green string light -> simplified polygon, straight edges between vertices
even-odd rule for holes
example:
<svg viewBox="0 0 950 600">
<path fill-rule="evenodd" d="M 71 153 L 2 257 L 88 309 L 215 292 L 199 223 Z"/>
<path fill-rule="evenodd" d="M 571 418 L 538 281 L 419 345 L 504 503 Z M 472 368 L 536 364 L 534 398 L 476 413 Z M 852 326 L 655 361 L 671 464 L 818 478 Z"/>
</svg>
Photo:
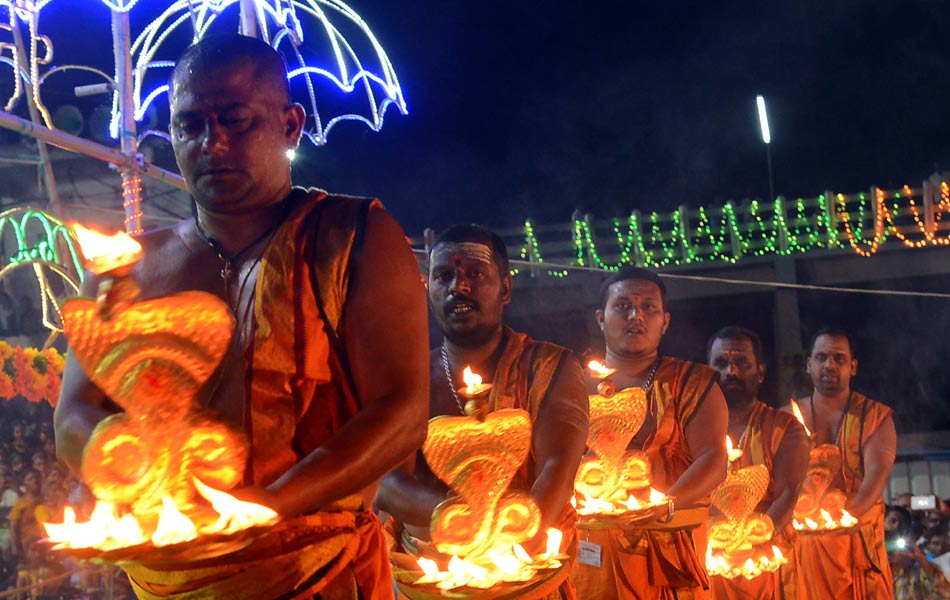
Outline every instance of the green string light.
<svg viewBox="0 0 950 600">
<path fill-rule="evenodd" d="M 18 208 L 0 213 L 0 238 L 8 231 L 12 232 L 17 243 L 17 250 L 9 256 L 9 261 L 11 265 L 37 261 L 55 263 L 67 269 L 72 268 L 82 282 L 84 271 L 76 249 L 76 241 L 71 230 L 58 220 L 44 212 L 35 210 Z M 62 242 L 69 257 L 61 257 L 58 242 Z"/>
<path fill-rule="evenodd" d="M 747 256 L 788 255 L 824 248 L 851 249 L 860 253 L 859 244 L 876 246 L 895 236 L 901 193 L 896 192 L 879 207 L 870 205 L 879 198 L 870 199 L 867 194 L 829 197 L 825 194 L 809 199 L 798 197 L 791 203 L 780 197 L 770 204 L 752 200 L 744 214 L 744 226 L 740 226 L 739 212 L 731 201 L 719 208 L 700 207 L 694 212 L 677 210 L 666 213 L 651 212 L 645 220 L 634 210 L 626 219 L 616 218 L 611 221 L 609 241 L 600 241 L 590 218 L 574 218 L 571 226 L 573 261 L 578 266 L 613 272 L 627 264 L 653 268 L 713 262 L 732 264 Z M 525 241 L 521 251 L 522 259 L 540 264 L 544 262 L 532 222 L 527 220 L 524 227 Z M 566 277 L 568 271 L 546 269 L 549 276 Z M 950 207 L 942 204 L 937 207 L 937 218 Z M 846 219 L 850 228 L 847 236 L 841 230 Z M 869 227 L 878 238 L 866 239 Z M 879 210 L 890 213 L 890 217 L 877 216 Z"/>
</svg>

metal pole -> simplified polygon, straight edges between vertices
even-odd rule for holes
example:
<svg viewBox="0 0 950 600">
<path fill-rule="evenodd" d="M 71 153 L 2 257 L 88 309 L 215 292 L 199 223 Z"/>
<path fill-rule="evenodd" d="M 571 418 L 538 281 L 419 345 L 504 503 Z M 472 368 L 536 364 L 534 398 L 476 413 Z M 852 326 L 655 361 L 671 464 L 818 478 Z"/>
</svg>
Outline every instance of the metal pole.
<svg viewBox="0 0 950 600">
<path fill-rule="evenodd" d="M 256 8 L 256 4 L 254 0 L 240 0 L 240 34 L 251 37 L 258 37 L 258 28 Z M 268 42 L 269 40 L 264 40 Z"/>
<path fill-rule="evenodd" d="M 36 139 L 37 149 L 51 211 L 61 221 L 64 215 L 61 202 L 47 146 L 42 140 Z M 18 61 L 21 66 L 30 64 L 25 50 L 23 38 L 16 11 L 11 9 L 11 13 L 15 16 L 11 20 L 13 38 Z M 31 120 L 35 123 L 42 124 L 43 122 L 36 104 L 35 95 L 36 91 L 34 87 L 37 83 L 31 80 L 26 82 L 25 89 L 27 104 Z M 20 73 L 16 72 L 13 77 L 20 77 Z"/>
<path fill-rule="evenodd" d="M 770 201 L 774 203 L 775 199 L 773 177 L 772 164 L 770 148 L 770 144 L 767 143 L 766 145 L 767 164 L 768 172 L 769 194 Z"/>
<path fill-rule="evenodd" d="M 112 11 L 113 48 L 116 71 L 116 92 L 118 96 L 120 150 L 123 154 L 132 159 L 120 168 L 126 231 L 131 234 L 142 232 L 141 189 L 141 175 L 137 159 L 138 151 L 134 110 L 132 60 L 131 53 L 131 37 L 128 12 Z"/>
<path fill-rule="evenodd" d="M 0 127 L 14 131 L 18 134 L 33 138 L 63 149 L 92 157 L 117 166 L 121 168 L 137 160 L 137 157 L 130 157 L 115 149 L 75 136 L 59 131 L 50 129 L 26 119 L 0 111 Z M 150 164 L 145 163 L 141 168 L 143 174 L 186 192 L 189 191 L 185 182 L 181 176 Z"/>
</svg>

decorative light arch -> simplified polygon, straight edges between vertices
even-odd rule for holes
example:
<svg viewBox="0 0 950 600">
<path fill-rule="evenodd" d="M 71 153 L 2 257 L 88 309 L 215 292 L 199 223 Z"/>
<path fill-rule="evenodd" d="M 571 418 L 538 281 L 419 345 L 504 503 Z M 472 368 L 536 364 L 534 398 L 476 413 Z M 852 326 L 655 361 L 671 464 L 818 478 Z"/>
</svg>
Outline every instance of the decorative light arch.
<svg viewBox="0 0 950 600">
<path fill-rule="evenodd" d="M 2 244 L 10 249 L 1 257 L 0 280 L 23 268 L 31 268 L 39 286 L 43 324 L 52 331 L 62 332 L 62 322 L 59 308 L 62 300 L 50 284 L 51 278 L 57 278 L 65 287 L 59 295 L 65 292 L 72 294 L 78 293 L 83 274 L 82 264 L 77 251 L 76 241 L 71 230 L 58 220 L 45 213 L 25 208 L 17 208 L 0 213 L 0 240 L 6 242 L 12 240 L 14 244 Z"/>
<path fill-rule="evenodd" d="M 282 53 L 288 61 L 293 88 L 305 90 L 293 98 L 305 105 L 309 114 L 305 134 L 315 145 L 326 144 L 329 131 L 342 121 L 360 121 L 377 132 L 382 127 L 387 109 L 393 105 L 404 115 L 409 111 L 394 68 L 383 48 L 362 18 L 341 0 L 172 0 L 157 18 L 133 33 L 129 14 L 146 9 L 138 0 L 59 0 L 57 8 L 76 11 L 77 23 L 85 17 L 90 3 L 101 2 L 111 12 L 114 65 L 110 68 L 79 62 L 52 67 L 53 42 L 40 31 L 41 12 L 58 0 L 0 0 L 0 63 L 10 67 L 14 81 L 13 91 L 0 112 L 0 125 L 37 138 L 43 153 L 47 142 L 108 160 L 117 166 L 121 176 L 127 230 L 131 233 L 141 232 L 141 175 L 153 176 L 184 189 L 182 178 L 147 163 L 137 146 L 147 136 L 169 137 L 157 129 L 137 131 L 150 105 L 166 96 L 168 74 L 181 50 L 182 37 L 193 42 L 212 31 L 221 31 L 222 16 L 237 13 L 240 33 L 260 37 Z M 120 140 L 120 151 L 56 130 L 40 91 L 49 76 L 72 70 L 87 72 L 114 98 L 110 133 Z M 342 92 L 348 102 L 359 95 L 362 108 L 331 115 L 318 100 L 317 82 L 323 80 Z M 32 124 L 8 113 L 18 102 L 25 101 L 30 107 Z M 327 47 L 323 53 L 317 50 L 321 38 Z M 53 178 L 49 166 L 45 167 L 48 184 Z M 55 207 L 54 186 L 48 186 Z"/>
</svg>

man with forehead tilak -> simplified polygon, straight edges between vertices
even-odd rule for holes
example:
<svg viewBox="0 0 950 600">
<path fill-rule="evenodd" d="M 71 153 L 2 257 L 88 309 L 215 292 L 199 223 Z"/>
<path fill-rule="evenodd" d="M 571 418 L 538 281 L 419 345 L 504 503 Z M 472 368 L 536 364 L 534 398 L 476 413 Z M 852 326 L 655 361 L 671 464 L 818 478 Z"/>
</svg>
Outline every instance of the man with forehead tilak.
<svg viewBox="0 0 950 600">
<path fill-rule="evenodd" d="M 197 395 L 202 406 L 216 411 L 227 425 L 246 436 L 250 451 L 238 497 L 272 507 L 299 536 L 266 535 L 236 554 L 172 567 L 147 562 L 126 567 L 139 598 L 391 598 L 392 587 L 382 527 L 370 509 L 378 479 L 419 448 L 425 427 L 426 337 L 425 299 L 416 264 L 401 229 L 376 200 L 329 195 L 321 190 L 292 187 L 288 150 L 297 146 L 305 117 L 301 105 L 291 104 L 284 62 L 268 44 L 254 38 L 234 35 L 206 37 L 187 49 L 175 67 L 170 89 L 171 135 L 177 162 L 197 205 L 196 218 L 139 236 L 145 255 L 132 272 L 144 300 L 197 289 L 227 302 L 237 326 L 224 360 Z M 98 389 L 71 355 L 67 363 L 62 394 L 55 416 L 58 455 L 75 471 L 80 471 L 83 448 L 98 423 L 120 409 Z M 83 293 L 93 294 L 97 283 L 87 276 Z"/>
<path fill-rule="evenodd" d="M 580 597 L 604 599 L 654 599 L 707 598 L 709 585 L 705 564 L 709 494 L 726 477 L 727 406 L 717 382 L 717 373 L 707 366 L 659 354 L 659 345 L 670 323 L 670 313 L 666 311 L 666 290 L 661 278 L 649 270 L 627 266 L 612 274 L 601 287 L 601 307 L 595 315 L 606 342 L 606 366 L 617 370 L 612 378 L 617 390 L 638 386 L 646 391 L 648 407 L 644 423 L 628 447 L 646 452 L 652 468 L 652 486 L 668 497 L 649 519 L 623 529 L 578 531 L 581 543 L 586 545 L 572 573 Z"/>
<path fill-rule="evenodd" d="M 588 408 L 584 375 L 578 362 L 566 348 L 535 340 L 502 324 L 503 311 L 513 292 L 505 244 L 496 234 L 475 225 L 455 225 L 442 234 L 431 249 L 428 279 L 430 305 L 444 338 L 442 345 L 432 350 L 430 364 L 430 417 L 465 414 L 465 401 L 456 390 L 463 387 L 462 370 L 468 365 L 492 386 L 488 398 L 488 411 L 511 408 L 524 409 L 529 413 L 532 426 L 530 454 L 515 475 L 510 488 L 528 491 L 542 512 L 541 532 L 532 545 L 543 544 L 543 533 L 548 526 L 560 529 L 564 535 L 562 550 L 569 548 L 573 539 L 576 516 L 570 504 L 574 476 L 584 449 L 588 425 Z M 377 502 L 380 509 L 394 518 L 390 521 L 398 550 L 418 555 L 433 552 L 429 531 L 433 510 L 452 492 L 433 474 L 420 451 L 413 461 L 382 480 Z M 567 581 L 558 590 L 540 597 L 574 597 Z"/>
<path fill-rule="evenodd" d="M 755 510 L 768 516 L 773 524 L 773 538 L 768 543 L 776 545 L 788 561 L 776 572 L 762 574 L 750 580 L 743 577 L 728 578 L 711 576 L 713 598 L 734 600 L 753 599 L 796 598 L 797 555 L 793 542 L 797 537 L 791 521 L 799 486 L 806 473 L 810 446 L 803 428 L 790 414 L 771 407 L 758 398 L 759 389 L 765 377 L 761 340 L 755 332 L 741 327 L 731 326 L 717 331 L 708 343 L 708 363 L 719 372 L 719 381 L 729 409 L 729 436 L 742 454 L 730 467 L 736 469 L 761 464 L 768 468 L 769 482 L 767 490 Z"/>
<path fill-rule="evenodd" d="M 827 328 L 818 331 L 812 339 L 806 368 L 815 388 L 812 394 L 797 400 L 807 428 L 812 432 L 811 443 L 813 448 L 825 444 L 836 446 L 840 452 L 840 471 L 832 474 L 831 487 L 844 493 L 846 510 L 859 520 L 854 530 L 800 535 L 802 585 L 798 597 L 815 600 L 828 598 L 885 599 L 893 597 L 893 584 L 885 547 L 883 526 L 885 510 L 883 495 L 896 454 L 897 435 L 890 408 L 851 389 L 851 379 L 856 375 L 858 366 L 850 336 L 841 329 Z"/>
</svg>

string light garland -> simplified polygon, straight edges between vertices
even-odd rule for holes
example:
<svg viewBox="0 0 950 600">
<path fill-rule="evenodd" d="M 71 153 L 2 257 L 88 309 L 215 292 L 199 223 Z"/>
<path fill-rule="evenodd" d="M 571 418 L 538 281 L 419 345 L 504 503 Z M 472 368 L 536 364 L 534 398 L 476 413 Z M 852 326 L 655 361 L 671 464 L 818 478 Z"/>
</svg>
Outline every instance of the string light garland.
<svg viewBox="0 0 950 600">
<path fill-rule="evenodd" d="M 811 199 L 797 198 L 792 202 L 780 197 L 770 204 L 754 200 L 741 211 L 731 201 L 720 207 L 699 207 L 696 211 L 680 209 L 666 213 L 652 212 L 644 221 L 635 210 L 625 219 L 613 218 L 609 226 L 613 243 L 598 241 L 595 224 L 589 218 L 575 217 L 570 225 L 572 265 L 612 272 L 627 264 L 652 268 L 718 262 L 731 265 L 746 257 L 782 256 L 828 249 L 849 249 L 864 257 L 873 256 L 892 236 L 908 249 L 950 245 L 950 229 L 942 216 L 950 211 L 950 184 L 940 181 L 938 197 L 929 208 L 932 213 L 932 225 L 909 185 L 891 193 L 874 187 L 873 202 L 866 193 L 851 195 L 825 193 Z M 525 222 L 523 244 L 518 255 L 532 263 L 543 264 L 541 244 L 530 219 Z M 565 278 L 565 271 L 546 269 L 549 275 Z M 512 274 L 525 274 L 525 268 L 515 268 Z"/>
<path fill-rule="evenodd" d="M 142 177 L 137 173 L 127 177 L 123 177 L 122 185 L 123 207 L 125 214 L 124 224 L 127 233 L 134 235 L 140 234 L 144 232 L 141 223 L 144 216 L 141 207 Z"/>
<path fill-rule="evenodd" d="M 58 220 L 43 212 L 24 208 L 17 208 L 0 213 L 0 239 L 14 239 L 15 247 L 5 246 L 9 252 L 0 268 L 0 279 L 19 268 L 31 268 L 39 286 L 42 323 L 48 330 L 61 332 L 60 295 L 79 293 L 79 284 L 82 280 L 84 271 L 76 247 L 76 241 L 71 230 Z M 67 286 L 57 286 L 58 293 L 50 283 L 51 274 Z"/>
</svg>

